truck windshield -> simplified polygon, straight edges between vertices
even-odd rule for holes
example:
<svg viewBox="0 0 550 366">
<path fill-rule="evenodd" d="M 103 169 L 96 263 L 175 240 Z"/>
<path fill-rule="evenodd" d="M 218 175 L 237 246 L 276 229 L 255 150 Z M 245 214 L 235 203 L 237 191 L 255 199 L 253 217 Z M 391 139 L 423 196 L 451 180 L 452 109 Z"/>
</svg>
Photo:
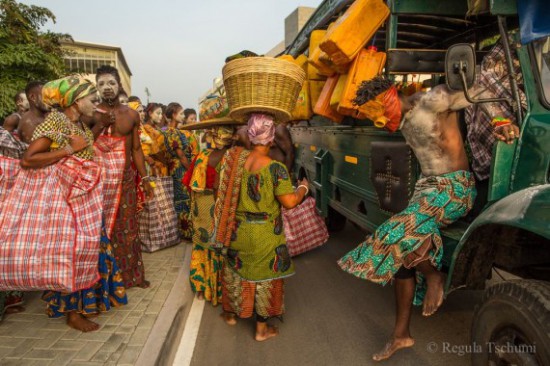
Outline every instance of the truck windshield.
<svg viewBox="0 0 550 366">
<path fill-rule="evenodd" d="M 550 37 L 546 37 L 533 42 L 534 48 L 534 52 L 536 60 L 537 68 L 540 77 L 539 79 L 541 84 L 541 88 L 546 107 L 550 106 Z"/>
</svg>

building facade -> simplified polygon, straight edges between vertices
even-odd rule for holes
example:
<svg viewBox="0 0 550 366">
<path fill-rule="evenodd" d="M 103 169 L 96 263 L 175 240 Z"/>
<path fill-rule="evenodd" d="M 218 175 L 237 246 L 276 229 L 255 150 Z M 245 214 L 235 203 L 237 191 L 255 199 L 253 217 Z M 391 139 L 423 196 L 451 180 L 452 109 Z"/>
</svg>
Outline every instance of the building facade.
<svg viewBox="0 0 550 366">
<path fill-rule="evenodd" d="M 109 65 L 117 68 L 121 78 L 121 82 L 125 92 L 130 96 L 132 92 L 131 87 L 131 78 L 132 74 L 127 63 L 121 48 L 119 47 L 79 41 L 70 41 L 61 43 L 63 47 L 68 53 L 64 56 L 66 66 L 69 71 L 88 75 L 95 80 L 95 73 L 98 67 L 104 65 Z"/>
</svg>

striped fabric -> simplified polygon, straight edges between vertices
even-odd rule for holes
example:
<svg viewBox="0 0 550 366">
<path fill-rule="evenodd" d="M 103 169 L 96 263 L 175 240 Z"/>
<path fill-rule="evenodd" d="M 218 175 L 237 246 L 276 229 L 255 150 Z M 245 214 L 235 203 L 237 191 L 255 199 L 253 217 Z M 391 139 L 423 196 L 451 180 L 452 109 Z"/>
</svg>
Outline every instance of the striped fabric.
<svg viewBox="0 0 550 366">
<path fill-rule="evenodd" d="M 294 208 L 289 210 L 282 208 L 284 229 L 288 250 L 291 256 L 295 256 L 308 251 L 322 245 L 328 240 L 329 236 L 328 231 L 323 218 L 317 213 L 315 205 L 315 199 L 311 197 L 307 197 L 301 204 Z"/>
<path fill-rule="evenodd" d="M 103 135 L 100 135 L 94 144 L 95 161 L 103 168 L 102 171 L 103 198 L 104 202 L 103 207 L 103 216 L 105 223 L 106 233 L 108 238 L 112 238 L 112 232 L 114 227 L 117 210 L 119 205 L 122 187 L 122 180 L 124 172 L 125 160 L 125 147 L 124 142 L 125 138 L 120 138 Z"/>
<path fill-rule="evenodd" d="M 100 279 L 97 268 L 103 207 L 107 207 L 107 213 L 120 194 L 121 177 L 125 159 L 123 140 L 105 137 L 99 140 L 96 149 L 98 153 L 97 162 L 71 157 L 62 160 L 54 165 L 39 169 L 20 169 L 19 160 L 0 157 L 0 290 L 48 290 L 72 292 L 90 287 Z"/>
<path fill-rule="evenodd" d="M 101 171 L 97 163 L 69 157 L 54 165 L 41 169 L 22 170 L 17 159 L 0 158 L 1 177 L 0 182 L 0 290 L 53 290 L 70 292 L 89 287 L 99 279 L 97 268 L 101 222 L 101 199 L 102 187 L 99 183 Z"/>
<path fill-rule="evenodd" d="M 142 251 L 147 252 L 152 252 L 172 246 L 177 245 L 180 241 L 179 221 L 174 207 L 173 194 L 173 179 L 170 175 L 165 177 L 155 177 L 155 186 L 154 190 L 155 196 L 149 201 L 144 203 L 144 208 L 139 215 L 139 237 L 142 243 Z"/>
</svg>

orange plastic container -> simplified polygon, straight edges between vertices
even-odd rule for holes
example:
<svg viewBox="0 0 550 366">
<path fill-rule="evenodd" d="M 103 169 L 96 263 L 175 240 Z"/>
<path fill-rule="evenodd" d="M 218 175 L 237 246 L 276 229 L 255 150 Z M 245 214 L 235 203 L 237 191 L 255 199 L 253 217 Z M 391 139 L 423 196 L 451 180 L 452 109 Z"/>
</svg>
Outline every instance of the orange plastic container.
<svg viewBox="0 0 550 366">
<path fill-rule="evenodd" d="M 329 28 L 322 41 L 319 46 L 322 50 L 328 54 L 335 64 L 340 65 L 344 65 L 350 63 L 381 26 L 390 14 L 390 10 L 383 0 L 356 0 L 336 22 L 333 27 Z"/>
<path fill-rule="evenodd" d="M 330 103 L 331 97 L 337 85 L 339 77 L 337 74 L 333 76 L 329 77 L 326 81 L 320 96 L 314 108 L 314 113 L 327 118 L 336 123 L 341 123 L 344 117 L 344 116 L 338 113 L 333 109 L 331 108 Z"/>
<path fill-rule="evenodd" d="M 317 61 L 321 51 L 318 47 L 319 44 L 322 40 L 327 32 L 327 30 L 315 30 L 310 33 L 309 54 L 308 67 L 307 72 L 307 76 L 308 80 L 325 80 L 326 76 L 318 73 L 318 68 L 314 65 L 320 61 Z M 314 53 L 317 52 L 317 54 Z"/>
<path fill-rule="evenodd" d="M 302 88 L 297 99 L 296 105 L 292 113 L 291 120 L 308 120 L 312 117 L 313 113 L 311 106 L 309 85 L 309 81 L 305 80 L 302 86 Z"/>
<path fill-rule="evenodd" d="M 361 118 L 365 113 L 361 106 L 357 106 L 353 104 L 358 89 L 361 83 L 364 81 L 370 80 L 381 73 L 384 67 L 386 59 L 386 54 L 383 52 L 377 52 L 376 47 L 372 46 L 367 49 L 362 49 L 352 63 L 348 73 L 349 77 L 348 77 L 342 93 L 337 111 L 341 114 L 357 118 Z"/>
<path fill-rule="evenodd" d="M 325 83 L 325 81 L 323 80 L 308 80 L 309 88 L 310 92 L 309 94 L 311 106 L 312 111 L 313 110 L 320 96 Z"/>
</svg>

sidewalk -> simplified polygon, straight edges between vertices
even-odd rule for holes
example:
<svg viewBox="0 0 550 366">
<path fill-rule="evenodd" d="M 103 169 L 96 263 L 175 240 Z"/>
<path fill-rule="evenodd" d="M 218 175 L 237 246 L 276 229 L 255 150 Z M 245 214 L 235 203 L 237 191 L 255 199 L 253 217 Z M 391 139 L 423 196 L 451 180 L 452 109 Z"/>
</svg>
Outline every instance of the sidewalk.
<svg viewBox="0 0 550 366">
<path fill-rule="evenodd" d="M 83 333 L 69 328 L 65 323 L 65 318 L 49 319 L 44 312 L 45 307 L 44 302 L 40 300 L 40 292 L 27 293 L 25 297 L 26 312 L 6 316 L 0 324 L 0 366 L 15 365 L 53 365 L 57 366 L 68 365 L 133 365 L 137 360 L 163 307 L 183 265 L 187 242 L 177 246 L 149 254 L 143 253 L 146 271 L 146 277 L 151 283 L 151 287 L 147 289 L 134 288 L 127 290 L 129 305 L 114 309 L 93 319 L 101 325 L 99 332 Z"/>
</svg>

